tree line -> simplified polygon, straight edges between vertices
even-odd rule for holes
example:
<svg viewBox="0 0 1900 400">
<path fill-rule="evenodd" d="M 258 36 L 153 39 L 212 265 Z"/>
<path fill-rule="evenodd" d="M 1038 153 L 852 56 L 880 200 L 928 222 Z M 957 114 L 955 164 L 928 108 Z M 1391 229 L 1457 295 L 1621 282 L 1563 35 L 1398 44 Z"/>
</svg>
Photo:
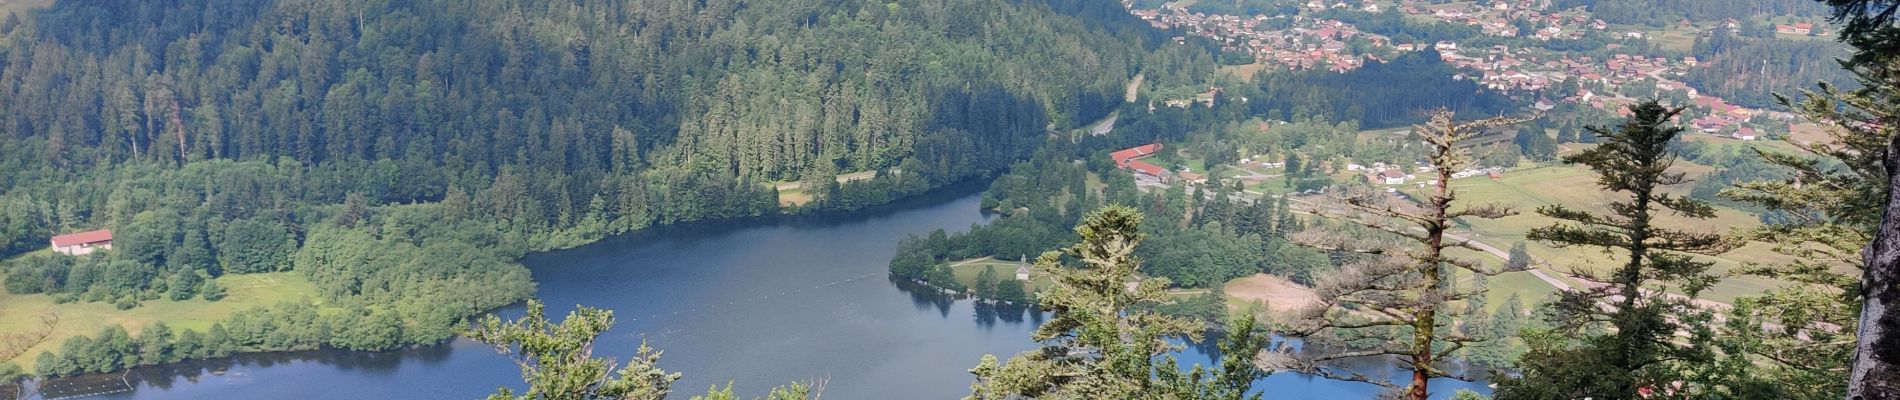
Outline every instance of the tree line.
<svg viewBox="0 0 1900 400">
<path fill-rule="evenodd" d="M 0 19 L 0 107 L 14 111 L 1 118 L 0 257 L 40 248 L 53 233 L 112 227 L 115 250 L 83 258 L 27 256 L 0 265 L 12 294 L 46 293 L 61 301 L 102 301 L 129 308 L 151 300 L 222 297 L 219 279 L 228 274 L 292 271 L 316 284 L 323 319 L 262 306 L 221 321 L 262 320 L 297 333 L 290 340 L 238 342 L 233 351 L 271 351 L 325 346 L 372 350 L 439 342 L 461 331 L 464 318 L 532 295 L 534 282 L 515 259 L 529 251 L 566 247 L 654 225 L 775 214 L 783 211 L 770 181 L 826 182 L 800 213 L 856 209 L 992 172 L 1035 151 L 1050 129 L 1096 120 L 1119 104 L 1124 82 L 1149 61 L 1170 62 L 1149 52 L 1164 40 L 1113 3 L 1089 1 L 713 2 L 433 3 L 398 0 L 337 4 L 182 0 L 155 2 L 64 2 Z M 853 171 L 875 171 L 874 180 L 838 185 L 830 177 Z M 96 340 L 41 357 L 53 361 L 92 345 Z M 332 328 L 346 326 L 398 327 L 372 332 Z M 53 372 L 97 371 L 90 365 Z"/>
</svg>

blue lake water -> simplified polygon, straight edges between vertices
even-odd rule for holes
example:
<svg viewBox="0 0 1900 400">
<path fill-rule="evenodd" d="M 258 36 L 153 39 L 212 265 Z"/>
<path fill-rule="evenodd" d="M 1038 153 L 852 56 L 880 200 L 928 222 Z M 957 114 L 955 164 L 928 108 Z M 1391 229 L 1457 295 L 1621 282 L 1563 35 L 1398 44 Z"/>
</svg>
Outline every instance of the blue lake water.
<svg viewBox="0 0 1900 400">
<path fill-rule="evenodd" d="M 985 353 L 1005 356 L 1034 348 L 1028 336 L 1047 315 L 1022 308 L 1002 309 L 949 298 L 905 282 L 893 281 L 884 274 L 899 239 L 935 229 L 963 230 L 987 220 L 978 210 L 977 186 L 966 185 L 875 210 L 840 216 L 798 217 L 670 227 L 610 239 L 578 248 L 532 255 L 526 258 L 552 315 L 563 315 L 577 305 L 615 309 L 619 322 L 597 345 L 596 354 L 626 358 L 643 340 L 664 353 L 660 366 L 685 375 L 676 385 L 675 398 L 686 398 L 730 381 L 741 395 L 754 396 L 791 381 L 823 381 L 825 399 L 952 399 L 965 395 L 971 378 L 967 371 Z M 86 377 L 74 382 L 102 386 L 124 381 L 135 390 L 96 397 L 111 399 L 469 399 L 482 398 L 499 386 L 520 387 L 518 371 L 510 361 L 480 343 L 458 340 L 445 344 L 391 352 L 316 351 L 247 355 L 225 359 L 137 369 L 124 375 Z M 1255 384 L 1270 399 L 1370 398 L 1381 390 L 1375 385 L 1280 372 Z M 1211 362 L 1209 346 L 1191 346 L 1178 357 L 1183 365 Z M 1436 397 L 1447 397 L 1459 387 L 1489 392 L 1477 383 L 1435 380 Z M 1384 362 L 1367 362 L 1366 373 L 1407 377 L 1406 373 Z M 520 314 L 518 307 L 497 311 L 507 317 Z"/>
</svg>

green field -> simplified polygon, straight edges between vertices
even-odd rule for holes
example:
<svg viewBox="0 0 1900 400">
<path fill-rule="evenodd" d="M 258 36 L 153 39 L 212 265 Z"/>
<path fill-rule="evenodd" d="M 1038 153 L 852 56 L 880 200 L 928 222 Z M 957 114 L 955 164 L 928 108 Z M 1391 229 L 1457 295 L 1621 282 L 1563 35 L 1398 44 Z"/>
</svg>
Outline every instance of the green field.
<svg viewBox="0 0 1900 400">
<path fill-rule="evenodd" d="M 1467 227 L 1459 232 L 1501 248 L 1523 240 L 1528 229 L 1553 224 L 1553 220 L 1534 214 L 1535 207 L 1558 203 L 1589 211 L 1604 212 L 1611 197 L 1596 186 L 1594 175 L 1582 167 L 1554 165 L 1514 170 L 1505 173 L 1502 179 L 1469 178 L 1452 181 L 1452 186 L 1463 204 L 1499 203 L 1516 206 L 1520 215 L 1494 220 L 1466 219 Z M 1614 257 L 1597 249 L 1559 249 L 1532 241 L 1527 247 L 1531 254 L 1550 263 L 1546 271 L 1556 273 L 1574 270 L 1605 272 L 1618 263 Z M 1670 215 L 1660 221 L 1665 226 L 1693 231 L 1725 233 L 1734 228 L 1758 226 L 1757 217 L 1739 210 L 1717 206 L 1717 218 L 1709 220 L 1689 220 Z M 1714 272 L 1722 273 L 1748 262 L 1784 262 L 1787 257 L 1771 252 L 1767 245 L 1753 244 L 1717 256 L 1701 258 L 1715 262 Z M 1737 297 L 1752 295 L 1777 283 L 1770 280 L 1748 277 L 1735 277 L 1726 280 L 1702 296 L 1718 301 L 1731 302 Z M 1548 285 L 1526 275 L 1525 279 L 1508 282 L 1493 279 L 1492 288 L 1502 295 L 1521 293 L 1528 302 L 1535 290 L 1516 286 L 1533 284 L 1548 289 Z M 1677 168 L 1693 177 L 1708 171 L 1709 167 L 1684 163 Z M 1670 193 L 1686 194 L 1688 186 L 1667 188 Z"/>
<path fill-rule="evenodd" d="M 174 329 L 206 330 L 214 323 L 241 310 L 288 301 L 309 301 L 316 291 L 316 287 L 300 274 L 293 272 L 233 275 L 218 278 L 218 283 L 228 289 L 228 297 L 215 302 L 196 299 L 185 301 L 154 300 L 144 302 L 140 307 L 121 311 L 108 302 L 81 302 L 57 304 L 47 294 L 15 295 L 0 289 L 0 335 L 9 335 L 37 329 L 40 315 L 50 312 L 58 315 L 58 322 L 49 338 L 11 362 L 29 370 L 41 352 L 55 349 L 66 339 L 73 336 L 90 336 L 111 325 L 120 325 L 135 334 L 141 329 L 157 321 L 163 321 Z"/>
<path fill-rule="evenodd" d="M 1017 268 L 1029 264 L 1020 262 L 989 259 L 984 259 L 980 261 L 960 262 L 952 266 L 953 275 L 959 284 L 973 288 L 977 281 L 977 277 L 986 269 L 993 269 L 995 276 L 999 279 L 1014 279 Z M 1051 286 L 1052 282 L 1048 276 L 1032 273 L 1030 281 L 1025 289 L 1032 293 Z"/>
<path fill-rule="evenodd" d="M 10 14 L 32 9 L 45 7 L 53 4 L 54 0 L 0 0 L 0 14 Z"/>
</svg>

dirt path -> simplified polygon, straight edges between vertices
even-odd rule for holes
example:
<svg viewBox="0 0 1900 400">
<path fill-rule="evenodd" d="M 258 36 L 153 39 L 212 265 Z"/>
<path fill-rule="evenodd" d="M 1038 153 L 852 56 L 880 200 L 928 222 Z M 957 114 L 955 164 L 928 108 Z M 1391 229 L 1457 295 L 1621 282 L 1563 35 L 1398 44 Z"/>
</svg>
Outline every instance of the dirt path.
<svg viewBox="0 0 1900 400">
<path fill-rule="evenodd" d="M 1134 103 L 1138 98 L 1138 92 L 1145 79 L 1145 75 L 1139 73 L 1128 85 L 1125 90 L 1125 102 L 1130 103 Z"/>
<path fill-rule="evenodd" d="M 987 256 L 984 257 L 961 261 L 948 265 L 952 268 L 956 267 L 984 261 L 993 260 L 993 257 Z"/>
</svg>

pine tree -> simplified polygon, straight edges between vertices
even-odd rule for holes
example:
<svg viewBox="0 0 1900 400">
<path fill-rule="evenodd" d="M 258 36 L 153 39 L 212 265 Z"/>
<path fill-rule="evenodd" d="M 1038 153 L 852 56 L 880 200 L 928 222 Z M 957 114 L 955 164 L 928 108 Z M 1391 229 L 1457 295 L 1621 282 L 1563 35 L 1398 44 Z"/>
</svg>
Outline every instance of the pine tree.
<svg viewBox="0 0 1900 400">
<path fill-rule="evenodd" d="M 215 279 L 205 281 L 198 293 L 207 301 L 217 301 L 222 299 L 228 294 L 225 288 Z"/>
<path fill-rule="evenodd" d="M 472 339 L 494 346 L 498 352 L 514 356 L 529 389 L 517 396 L 511 388 L 502 387 L 488 399 L 561 400 L 619 399 L 632 400 L 661 400 L 670 392 L 672 383 L 679 378 L 679 374 L 666 372 L 656 367 L 660 354 L 642 343 L 628 366 L 616 370 L 616 361 L 592 357 L 593 342 L 614 324 L 612 311 L 579 306 L 558 324 L 546 318 L 544 304 L 537 300 L 529 300 L 527 314 L 519 319 L 505 322 L 495 315 L 489 315 L 469 334 Z"/>
<path fill-rule="evenodd" d="M 1878 144 L 1879 173 L 1868 177 L 1879 177 L 1884 186 L 1879 197 L 1858 200 L 1877 200 L 1883 213 L 1862 256 L 1861 302 L 1853 361 L 1848 372 L 1847 397 L 1851 399 L 1900 398 L 1900 200 L 1900 186 L 1893 183 L 1900 180 L 1900 136 L 1894 131 L 1900 124 L 1900 29 L 1899 0 L 1821 0 L 1832 8 L 1831 20 L 1842 27 L 1839 40 L 1856 48 L 1855 53 L 1843 66 L 1856 74 L 1864 89 L 1839 97 L 1825 86 L 1822 90 L 1843 107 L 1810 97 L 1810 105 L 1802 107 L 1805 112 L 1835 126 L 1850 143 L 1864 141 Z M 1864 153 L 1847 155 L 1866 157 Z"/>
<path fill-rule="evenodd" d="M 1529 269 L 1533 263 L 1533 258 L 1528 252 L 1526 243 L 1522 241 L 1518 241 L 1509 249 L 1506 265 L 1507 269 L 1513 271 L 1520 271 Z"/>
<path fill-rule="evenodd" d="M 1407 399 L 1428 399 L 1430 378 L 1456 376 L 1443 366 L 1446 357 L 1483 338 L 1453 329 L 1447 305 L 1485 295 L 1482 288 L 1459 289 L 1453 285 L 1455 271 L 1494 276 L 1502 270 L 1446 253 L 1451 248 L 1479 249 L 1470 241 L 1449 239 L 1446 234 L 1455 219 L 1495 219 L 1517 214 L 1503 205 L 1484 205 L 1454 209 L 1458 194 L 1450 188 L 1451 175 L 1474 164 L 1472 157 L 1458 143 L 1492 127 L 1523 123 L 1526 119 L 1492 118 L 1458 124 L 1449 110 L 1440 110 L 1416 130 L 1428 147 L 1437 183 L 1431 186 L 1423 204 L 1415 205 L 1371 188 L 1343 191 L 1331 203 L 1343 205 L 1339 210 L 1325 213 L 1326 217 L 1389 233 L 1399 239 L 1370 238 L 1358 233 L 1314 230 L 1297 234 L 1294 240 L 1315 247 L 1377 255 L 1345 266 L 1318 280 L 1319 302 L 1303 310 L 1294 328 L 1295 335 L 1306 336 L 1322 333 L 1371 337 L 1394 331 L 1406 332 L 1410 337 L 1393 338 L 1363 350 L 1312 353 L 1303 358 L 1282 361 L 1301 370 L 1335 378 L 1363 381 L 1398 389 L 1384 377 L 1370 377 L 1331 365 L 1330 361 L 1373 356 L 1391 356 L 1412 371 L 1410 382 L 1404 387 Z"/>
<path fill-rule="evenodd" d="M 1586 165 L 1599 176 L 1598 186 L 1628 198 L 1610 203 L 1608 213 L 1595 213 L 1560 204 L 1544 206 L 1537 213 L 1562 222 L 1528 231 L 1527 238 L 1562 246 L 1588 246 L 1614 250 L 1622 263 L 1605 277 L 1579 270 L 1574 275 L 1602 285 L 1562 292 L 1553 307 L 1558 333 L 1583 337 L 1578 346 L 1536 349 L 1523 360 L 1524 377 L 1503 380 L 1500 395 L 1543 398 L 1564 397 L 1638 398 L 1641 387 L 1666 385 L 1681 378 L 1672 367 L 1677 363 L 1694 363 L 1709 359 L 1705 325 L 1710 313 L 1689 300 L 1717 280 L 1706 272 L 1711 263 L 1694 260 L 1689 253 L 1713 254 L 1726 249 L 1718 235 L 1672 229 L 1657 220 L 1664 211 L 1695 220 L 1714 217 L 1714 208 L 1703 202 L 1663 192 L 1663 187 L 1687 182 L 1682 173 L 1669 172 L 1677 157 L 1669 145 L 1684 129 L 1666 124 L 1683 109 L 1665 107 L 1652 99 L 1629 107 L 1633 115 L 1615 132 L 1591 126 L 1604 143 L 1564 158 L 1565 163 Z M 1686 347 L 1674 341 L 1677 333 L 1689 328 L 1694 337 Z M 1688 298 L 1663 293 L 1673 289 L 1686 294 Z M 1613 333 L 1594 334 L 1606 329 Z"/>
<path fill-rule="evenodd" d="M 1894 132 L 1877 130 L 1868 118 L 1881 112 L 1896 116 L 1892 103 L 1879 103 L 1873 91 L 1842 92 L 1824 83 L 1819 90 L 1806 92 L 1801 102 L 1780 98 L 1786 106 L 1827 128 L 1830 139 L 1811 143 L 1783 138 L 1802 154 L 1755 150 L 1754 154 L 1767 163 L 1793 173 L 1789 178 L 1742 182 L 1720 193 L 1724 198 L 1755 204 L 1773 213 L 1789 216 L 1784 221 L 1740 231 L 1741 237 L 1774 245 L 1773 250 L 1790 257 L 1786 264 L 1745 263 L 1735 273 L 1793 282 L 1755 296 L 1737 300 L 1718 336 L 1728 358 L 1709 368 L 1713 384 L 1723 385 L 1732 392 L 1767 387 L 1788 398 L 1845 398 L 1857 332 L 1847 328 L 1856 324 L 1862 307 L 1860 274 L 1867 270 L 1861 250 L 1869 244 L 1880 222 L 1888 184 L 1882 155 Z M 1863 87 L 1878 88 L 1880 83 L 1863 78 Z M 1782 326 L 1788 329 L 1758 329 L 1762 326 Z M 1844 265 L 1854 267 L 1844 272 L 1837 267 Z"/>
<path fill-rule="evenodd" d="M 995 270 L 995 266 L 986 266 L 983 271 L 977 275 L 973 290 L 975 297 L 982 299 L 995 299 L 997 294 L 997 278 Z"/>
<path fill-rule="evenodd" d="M 1234 380 L 1204 380 L 1197 376 L 1189 383 L 1154 378 L 1158 374 L 1179 373 L 1169 353 L 1177 348 L 1167 340 L 1177 337 L 1199 338 L 1199 322 L 1140 310 L 1144 306 L 1166 302 L 1167 278 L 1142 279 L 1131 285 L 1142 263 L 1133 251 L 1145 236 L 1138 230 L 1143 218 L 1139 212 L 1125 206 L 1108 206 L 1087 215 L 1075 230 L 1082 242 L 1041 255 L 1034 266 L 1038 273 L 1052 278 L 1053 285 L 1039 293 L 1038 300 L 1043 309 L 1055 314 L 1031 336 L 1045 347 L 1020 354 L 1001 364 L 994 355 L 985 355 L 971 372 L 977 376 L 967 400 L 1030 398 L 1072 399 L 1178 398 L 1187 393 L 1206 393 L 1208 385 L 1235 385 Z M 1252 366 L 1222 365 L 1240 371 L 1252 371 Z M 1064 258 L 1079 260 L 1080 266 L 1064 265 Z"/>
</svg>

